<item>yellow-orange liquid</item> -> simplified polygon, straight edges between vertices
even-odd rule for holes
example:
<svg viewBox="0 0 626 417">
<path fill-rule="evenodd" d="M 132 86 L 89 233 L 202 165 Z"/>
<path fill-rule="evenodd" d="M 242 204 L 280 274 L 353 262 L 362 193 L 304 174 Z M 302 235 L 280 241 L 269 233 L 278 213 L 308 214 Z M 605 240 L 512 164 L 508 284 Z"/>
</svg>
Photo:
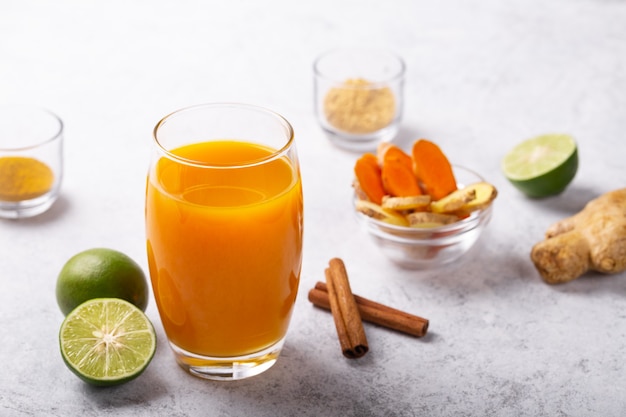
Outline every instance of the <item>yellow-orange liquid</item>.
<svg viewBox="0 0 626 417">
<path fill-rule="evenodd" d="M 169 340 L 186 351 L 205 356 L 237 356 L 256 352 L 272 345 L 285 336 L 298 287 L 302 257 L 303 204 L 301 183 L 297 168 L 285 157 L 251 167 L 236 169 L 211 169 L 181 164 L 162 156 L 152 167 L 147 183 L 146 204 L 146 225 L 149 265 L 152 285 L 162 321 Z M 185 159 L 226 166 L 267 157 L 273 150 L 244 142 L 220 141 L 192 144 L 171 152 Z"/>
</svg>

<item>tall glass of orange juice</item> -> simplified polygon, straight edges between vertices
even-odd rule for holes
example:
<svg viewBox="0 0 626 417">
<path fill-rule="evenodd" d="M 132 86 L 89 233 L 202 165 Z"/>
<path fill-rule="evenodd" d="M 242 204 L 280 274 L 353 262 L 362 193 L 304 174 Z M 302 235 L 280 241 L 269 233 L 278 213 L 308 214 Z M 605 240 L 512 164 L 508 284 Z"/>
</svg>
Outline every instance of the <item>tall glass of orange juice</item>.
<svg viewBox="0 0 626 417">
<path fill-rule="evenodd" d="M 233 380 L 256 375 L 270 368 L 278 358 L 285 339 L 299 284 L 302 257 L 303 201 L 301 179 L 292 126 L 285 118 L 267 109 L 243 104 L 216 103 L 190 107 L 171 113 L 158 122 L 154 130 L 154 149 L 146 186 L 146 218 L 147 250 L 152 287 L 163 326 L 178 363 L 192 374 L 209 379 Z"/>
</svg>

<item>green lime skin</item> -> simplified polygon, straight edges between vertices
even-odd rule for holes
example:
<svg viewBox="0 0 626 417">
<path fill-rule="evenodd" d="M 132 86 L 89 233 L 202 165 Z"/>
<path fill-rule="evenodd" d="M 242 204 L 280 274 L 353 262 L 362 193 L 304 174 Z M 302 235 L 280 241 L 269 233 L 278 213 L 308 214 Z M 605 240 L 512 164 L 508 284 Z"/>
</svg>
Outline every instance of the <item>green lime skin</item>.
<svg viewBox="0 0 626 417">
<path fill-rule="evenodd" d="M 123 384 L 135 379 L 144 372 L 153 358 L 156 351 L 156 333 L 152 324 L 146 315 L 134 305 L 124 300 L 113 298 L 98 298 L 86 301 L 67 315 L 62 324 L 59 333 L 59 340 L 61 355 L 66 366 L 83 381 L 94 386 L 105 387 Z"/>
<path fill-rule="evenodd" d="M 143 311 L 147 308 L 149 296 L 149 289 L 146 277 L 140 266 L 128 256 L 118 251 L 106 248 L 94 248 L 76 254 L 65 263 L 57 278 L 56 293 L 57 303 L 65 316 L 85 301 L 96 298 L 118 298 L 128 301 Z"/>
<path fill-rule="evenodd" d="M 543 198 L 560 194 L 564 191 L 571 182 L 577 173 L 579 161 L 578 156 L 577 148 L 567 159 L 565 162 L 553 170 L 542 175 L 528 180 L 518 180 L 507 178 L 517 189 L 521 191 L 529 197 L 534 198 Z"/>
</svg>

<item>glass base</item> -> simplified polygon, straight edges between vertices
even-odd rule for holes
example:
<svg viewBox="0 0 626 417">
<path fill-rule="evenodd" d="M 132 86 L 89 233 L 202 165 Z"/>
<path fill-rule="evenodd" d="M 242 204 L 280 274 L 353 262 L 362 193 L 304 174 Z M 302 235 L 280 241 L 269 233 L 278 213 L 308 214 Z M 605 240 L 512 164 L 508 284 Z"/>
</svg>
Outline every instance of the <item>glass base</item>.
<svg viewBox="0 0 626 417">
<path fill-rule="evenodd" d="M 56 191 L 55 193 L 49 193 L 43 196 L 34 199 L 23 201 L 14 202 L 0 201 L 0 218 L 13 219 L 29 218 L 43 213 L 49 209 L 55 201 L 57 197 Z"/>
<path fill-rule="evenodd" d="M 188 372 L 193 375 L 205 379 L 226 381 L 239 380 L 255 376 L 267 370 L 274 365 L 282 349 L 285 339 L 281 339 L 280 341 L 269 347 L 261 351 L 247 355 L 235 357 L 212 357 L 195 354 L 184 350 L 170 342 L 170 345 L 175 355 L 177 363 Z"/>
<path fill-rule="evenodd" d="M 374 151 L 381 142 L 389 142 L 395 137 L 398 132 L 398 125 L 394 124 L 383 129 L 370 134 L 364 134 L 360 135 L 347 133 L 333 130 L 330 128 L 323 126 L 323 128 L 329 140 L 336 146 L 349 151 L 358 152 L 363 152 Z"/>
</svg>

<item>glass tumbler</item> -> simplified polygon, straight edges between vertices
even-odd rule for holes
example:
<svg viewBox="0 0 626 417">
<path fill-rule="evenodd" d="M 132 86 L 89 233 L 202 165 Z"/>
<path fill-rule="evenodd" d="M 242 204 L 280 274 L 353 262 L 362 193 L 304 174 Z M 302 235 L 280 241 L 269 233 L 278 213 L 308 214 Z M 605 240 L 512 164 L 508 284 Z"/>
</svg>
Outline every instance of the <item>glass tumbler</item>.
<svg viewBox="0 0 626 417">
<path fill-rule="evenodd" d="M 147 249 L 151 282 L 162 323 L 178 363 L 192 374 L 209 379 L 234 380 L 256 375 L 270 368 L 278 358 L 285 339 L 299 284 L 302 259 L 303 199 L 300 171 L 292 127 L 286 119 L 270 110 L 246 104 L 216 103 L 193 106 L 176 111 L 160 120 L 154 130 L 153 155 L 148 176 L 146 194 L 146 219 Z"/>
<path fill-rule="evenodd" d="M 47 110 L 39 107 L 27 105 L 2 105 L 0 109 L 0 217 L 14 219 L 31 217 L 45 212 L 58 197 L 63 174 L 63 123 L 59 117 Z"/>
<path fill-rule="evenodd" d="M 315 112 L 322 128 L 333 144 L 345 149 L 355 151 L 366 151 L 374 149 L 381 142 L 392 140 L 398 132 L 404 105 L 403 94 L 405 71 L 405 64 L 401 57 L 386 49 L 361 47 L 332 49 L 318 57 L 313 64 Z"/>
</svg>

